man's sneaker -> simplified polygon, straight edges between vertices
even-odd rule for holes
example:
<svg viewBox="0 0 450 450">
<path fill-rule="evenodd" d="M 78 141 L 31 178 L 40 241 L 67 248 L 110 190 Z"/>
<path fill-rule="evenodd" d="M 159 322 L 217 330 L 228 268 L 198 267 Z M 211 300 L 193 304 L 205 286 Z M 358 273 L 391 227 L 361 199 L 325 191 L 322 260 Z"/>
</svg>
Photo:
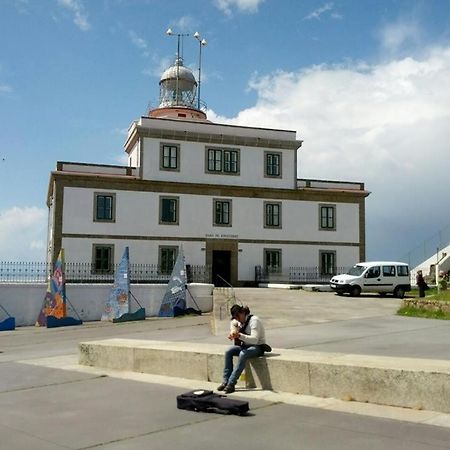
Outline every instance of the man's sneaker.
<svg viewBox="0 0 450 450">
<path fill-rule="evenodd" d="M 224 391 L 225 387 L 226 389 L 227 383 L 224 382 L 218 386 L 217 389 L 219 391 Z"/>
<path fill-rule="evenodd" d="M 224 391 L 226 394 L 230 394 L 234 392 L 235 392 L 235 386 L 230 384 L 228 384 L 224 389 Z"/>
</svg>

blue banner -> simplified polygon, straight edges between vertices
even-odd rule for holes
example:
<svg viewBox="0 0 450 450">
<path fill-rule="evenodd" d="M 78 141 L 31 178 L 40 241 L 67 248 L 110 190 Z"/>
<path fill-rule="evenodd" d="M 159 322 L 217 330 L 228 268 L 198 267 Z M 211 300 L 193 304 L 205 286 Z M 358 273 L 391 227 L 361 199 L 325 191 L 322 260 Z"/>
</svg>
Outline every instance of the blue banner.
<svg viewBox="0 0 450 450">
<path fill-rule="evenodd" d="M 187 282 L 185 260 L 182 247 L 180 247 L 179 253 L 171 275 L 166 292 L 162 301 L 159 313 L 159 317 L 174 317 L 174 312 L 175 308 L 185 311 L 186 307 L 186 286 Z"/>
<path fill-rule="evenodd" d="M 122 315 L 130 312 L 130 291 L 129 268 L 129 248 L 126 247 L 117 271 L 114 284 L 110 292 L 109 297 L 105 305 L 105 308 L 101 318 L 102 321 L 111 321 L 120 318 Z"/>
</svg>

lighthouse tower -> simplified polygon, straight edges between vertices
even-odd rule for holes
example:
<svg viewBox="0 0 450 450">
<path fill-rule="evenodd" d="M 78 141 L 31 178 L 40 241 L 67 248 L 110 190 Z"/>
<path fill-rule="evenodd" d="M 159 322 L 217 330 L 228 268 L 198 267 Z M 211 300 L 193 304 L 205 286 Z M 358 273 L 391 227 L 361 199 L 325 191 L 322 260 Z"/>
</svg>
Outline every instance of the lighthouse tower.
<svg viewBox="0 0 450 450">
<path fill-rule="evenodd" d="M 206 121 L 206 116 L 205 112 L 198 108 L 199 103 L 197 98 L 198 92 L 197 88 L 198 84 L 191 70 L 183 65 L 183 59 L 178 55 L 173 65 L 168 68 L 162 75 L 159 83 L 160 87 L 159 106 L 149 112 L 149 116 L 155 118 L 187 119 L 192 120 Z"/>
</svg>

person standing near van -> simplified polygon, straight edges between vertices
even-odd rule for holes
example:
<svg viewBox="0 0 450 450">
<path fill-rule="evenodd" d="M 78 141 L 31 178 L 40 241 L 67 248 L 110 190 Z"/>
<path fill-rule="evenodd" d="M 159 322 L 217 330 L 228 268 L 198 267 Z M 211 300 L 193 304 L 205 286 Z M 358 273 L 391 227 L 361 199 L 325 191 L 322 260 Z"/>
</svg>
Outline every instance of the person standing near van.
<svg viewBox="0 0 450 450">
<path fill-rule="evenodd" d="M 417 273 L 416 278 L 416 283 L 419 289 L 419 297 L 425 297 L 425 291 L 428 287 L 428 286 L 423 277 L 422 271 L 420 269 Z"/>
</svg>

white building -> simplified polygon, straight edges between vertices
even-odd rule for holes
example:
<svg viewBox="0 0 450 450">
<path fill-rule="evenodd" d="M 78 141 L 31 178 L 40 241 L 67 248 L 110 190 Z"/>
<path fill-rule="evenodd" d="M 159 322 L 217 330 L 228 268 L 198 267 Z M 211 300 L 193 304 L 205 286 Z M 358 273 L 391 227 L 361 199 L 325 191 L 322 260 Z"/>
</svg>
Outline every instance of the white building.
<svg viewBox="0 0 450 450">
<path fill-rule="evenodd" d="M 201 109 L 196 93 L 197 81 L 179 58 L 160 78 L 160 106 L 131 124 L 124 147 L 128 155 L 129 167 L 78 163 L 58 162 L 56 171 L 51 172 L 48 197 L 49 215 L 49 259 L 54 260 L 60 248 L 64 247 L 67 261 L 93 262 L 94 271 L 106 271 L 119 260 L 125 246 L 129 246 L 132 262 L 159 264 L 162 272 L 169 272 L 181 244 L 189 265 L 211 265 L 215 283 L 218 274 L 233 285 L 242 285 L 255 280 L 255 266 L 261 266 L 272 272 L 280 272 L 294 266 L 319 266 L 322 273 L 331 275 L 337 267 L 348 266 L 365 259 L 365 199 L 368 194 L 363 183 L 297 179 L 297 153 L 303 141 L 296 139 L 295 131 L 248 127 L 211 123 Z"/>
</svg>

